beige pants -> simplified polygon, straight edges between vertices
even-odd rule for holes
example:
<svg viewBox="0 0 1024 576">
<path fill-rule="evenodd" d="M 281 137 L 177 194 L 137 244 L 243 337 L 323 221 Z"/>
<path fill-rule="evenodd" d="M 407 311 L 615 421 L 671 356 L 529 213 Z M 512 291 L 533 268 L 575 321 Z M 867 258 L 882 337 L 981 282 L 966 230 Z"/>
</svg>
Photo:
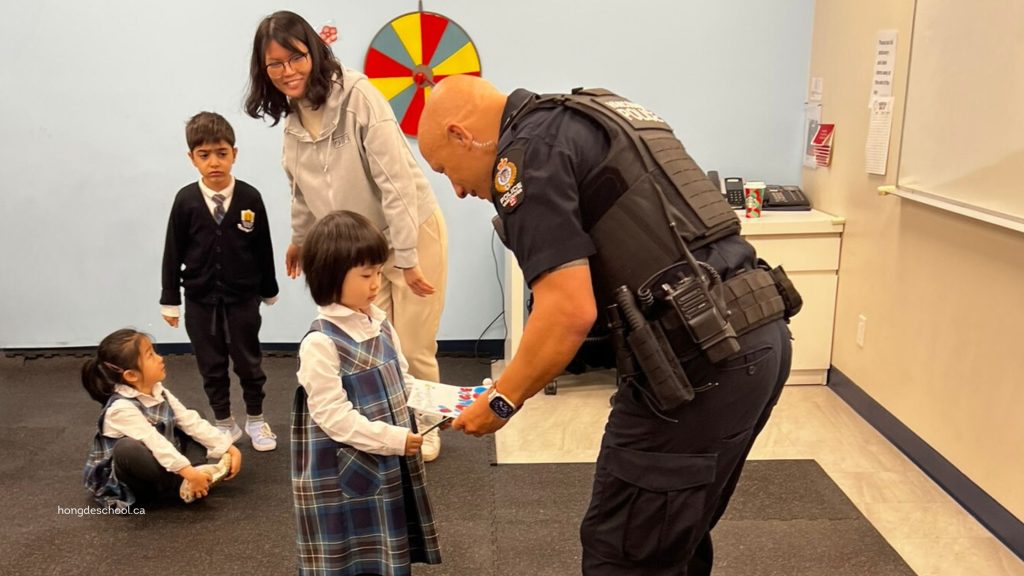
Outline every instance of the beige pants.
<svg viewBox="0 0 1024 576">
<path fill-rule="evenodd" d="M 403 353 L 409 363 L 409 373 L 416 378 L 437 382 L 440 378 L 437 357 L 437 334 L 444 305 L 447 275 L 447 231 L 442 212 L 439 207 L 419 228 L 417 251 L 419 268 L 426 279 L 435 289 L 435 294 L 424 297 L 415 295 L 405 283 L 403 271 L 394 267 L 393 251 L 384 265 L 381 289 L 375 302 L 386 314 L 398 333 Z"/>
</svg>

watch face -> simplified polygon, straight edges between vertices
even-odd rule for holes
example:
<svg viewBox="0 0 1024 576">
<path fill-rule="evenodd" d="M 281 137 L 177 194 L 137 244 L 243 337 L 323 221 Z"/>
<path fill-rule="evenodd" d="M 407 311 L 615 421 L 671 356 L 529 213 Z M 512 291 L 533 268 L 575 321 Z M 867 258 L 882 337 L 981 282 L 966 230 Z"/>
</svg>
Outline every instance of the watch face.
<svg viewBox="0 0 1024 576">
<path fill-rule="evenodd" d="M 489 404 L 492 411 L 499 417 L 503 419 L 508 419 L 515 413 L 515 407 L 501 396 L 496 396 L 490 399 Z"/>
</svg>

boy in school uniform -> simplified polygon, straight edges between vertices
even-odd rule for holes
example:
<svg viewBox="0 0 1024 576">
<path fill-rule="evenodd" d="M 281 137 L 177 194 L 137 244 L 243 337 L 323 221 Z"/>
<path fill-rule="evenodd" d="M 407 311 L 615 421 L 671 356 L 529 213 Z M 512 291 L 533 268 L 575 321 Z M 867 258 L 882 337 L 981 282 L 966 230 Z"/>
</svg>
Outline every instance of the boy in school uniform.
<svg viewBox="0 0 1024 576">
<path fill-rule="evenodd" d="M 169 219 L 163 257 L 161 311 L 164 320 L 172 327 L 178 327 L 182 286 L 185 294 L 185 328 L 192 345 L 217 427 L 237 441 L 243 433 L 231 414 L 228 366 L 229 358 L 240 381 L 247 414 L 245 430 L 257 452 L 276 449 L 276 437 L 264 419 L 262 407 L 266 377 L 261 367 L 262 355 L 258 334 L 261 325 L 260 304 L 273 305 L 278 293 L 269 225 L 261 195 L 253 186 L 232 177 L 231 170 L 237 154 L 234 131 L 226 119 L 217 113 L 201 112 L 190 119 L 185 128 L 190 157 L 202 178 L 182 188 L 175 198 Z"/>
</svg>

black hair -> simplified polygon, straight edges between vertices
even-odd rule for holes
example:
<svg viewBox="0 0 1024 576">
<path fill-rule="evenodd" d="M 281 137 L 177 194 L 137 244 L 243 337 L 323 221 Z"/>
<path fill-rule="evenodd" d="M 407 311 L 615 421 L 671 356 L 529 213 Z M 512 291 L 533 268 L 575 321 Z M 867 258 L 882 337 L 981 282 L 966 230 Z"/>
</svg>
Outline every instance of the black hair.
<svg viewBox="0 0 1024 576">
<path fill-rule="evenodd" d="M 274 120 L 272 125 L 276 125 L 281 117 L 290 115 L 293 109 L 286 96 L 275 87 L 266 70 L 265 53 L 271 40 L 294 52 L 300 52 L 299 43 L 307 47 L 311 65 L 304 97 L 316 110 L 326 102 L 334 84 L 341 86 L 342 65 L 330 48 L 304 18 L 290 11 L 278 11 L 265 18 L 259 25 L 254 38 L 250 66 L 250 83 L 244 106 L 247 115 L 257 119 L 268 116 Z"/>
<path fill-rule="evenodd" d="M 235 144 L 235 136 L 233 128 L 225 118 L 217 113 L 203 111 L 190 118 L 186 125 L 186 139 L 190 152 L 200 145 L 209 144 L 215 144 L 225 140 L 232 148 Z"/>
<path fill-rule="evenodd" d="M 148 339 L 148 335 L 129 328 L 117 330 L 103 339 L 98 346 L 95 357 L 87 359 L 81 370 L 81 380 L 84 388 L 94 400 L 105 405 L 113 393 L 116 384 L 128 384 L 124 379 L 124 373 L 129 370 L 139 370 L 142 340 Z"/>
<path fill-rule="evenodd" d="M 388 243 L 381 231 L 366 217 L 356 213 L 342 210 L 330 213 L 313 226 L 302 245 L 302 267 L 310 293 L 317 305 L 324 306 L 339 302 L 343 283 L 348 271 L 355 267 L 366 265 L 381 265 L 387 260 L 389 251 Z"/>
</svg>

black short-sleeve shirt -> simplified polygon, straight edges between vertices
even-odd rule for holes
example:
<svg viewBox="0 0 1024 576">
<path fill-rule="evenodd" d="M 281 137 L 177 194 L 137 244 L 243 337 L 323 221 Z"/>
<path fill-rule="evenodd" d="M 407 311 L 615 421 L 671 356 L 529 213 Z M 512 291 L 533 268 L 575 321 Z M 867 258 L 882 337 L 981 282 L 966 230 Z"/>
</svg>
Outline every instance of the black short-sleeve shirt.
<svg viewBox="0 0 1024 576">
<path fill-rule="evenodd" d="M 595 246 L 583 228 L 580 215 L 581 185 L 606 156 L 610 148 L 608 137 L 602 128 L 584 115 L 561 106 L 526 109 L 538 95 L 520 88 L 510 94 L 503 112 L 496 164 L 493 173 L 492 200 L 502 221 L 506 245 L 516 255 L 528 286 L 545 272 L 572 261 L 589 257 L 596 253 Z"/>
</svg>

